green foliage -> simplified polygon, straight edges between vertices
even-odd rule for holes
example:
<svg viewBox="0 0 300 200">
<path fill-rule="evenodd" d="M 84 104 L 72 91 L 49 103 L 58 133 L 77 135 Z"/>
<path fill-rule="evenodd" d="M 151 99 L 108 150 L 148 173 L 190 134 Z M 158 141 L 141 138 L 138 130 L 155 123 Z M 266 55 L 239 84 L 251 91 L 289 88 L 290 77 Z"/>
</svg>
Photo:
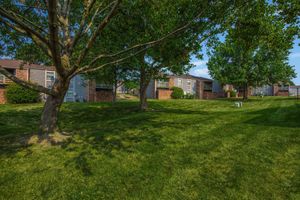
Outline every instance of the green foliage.
<svg viewBox="0 0 300 200">
<path fill-rule="evenodd" d="M 138 83 L 135 81 L 126 81 L 124 84 L 125 88 L 129 90 L 136 89 L 139 87 Z"/>
<path fill-rule="evenodd" d="M 172 91 L 171 97 L 174 99 L 179 99 L 183 98 L 184 94 L 183 89 L 178 87 L 172 87 L 173 93 Z"/>
<path fill-rule="evenodd" d="M 295 36 L 292 30 L 294 28 L 285 27 L 285 23 L 276 17 L 276 10 L 263 0 L 252 2 L 252 3 L 241 11 L 236 17 L 233 25 L 229 30 L 224 42 L 216 42 L 210 54 L 210 58 L 208 64 L 208 68 L 212 77 L 224 84 L 233 84 L 237 86 L 258 86 L 266 84 L 272 84 L 280 82 L 288 82 L 295 77 L 295 73 L 293 67 L 288 64 L 289 51 L 293 45 L 293 41 Z"/>
<path fill-rule="evenodd" d="M 9 103 L 17 104 L 26 103 L 35 103 L 40 101 L 40 94 L 37 92 L 23 87 L 17 84 L 13 83 L 12 83 L 8 85 L 6 89 L 6 98 Z"/>
<path fill-rule="evenodd" d="M 195 99 L 196 97 L 196 95 L 194 94 L 186 94 L 182 97 L 185 99 Z"/>
<path fill-rule="evenodd" d="M 273 0 L 279 14 L 286 23 L 289 26 L 293 26 L 298 32 L 299 38 L 300 36 L 300 17 L 299 19 L 300 13 L 300 1 L 298 0 Z"/>
<path fill-rule="evenodd" d="M 236 91 L 232 90 L 228 92 L 230 92 L 230 97 L 236 97 L 237 93 Z"/>
</svg>

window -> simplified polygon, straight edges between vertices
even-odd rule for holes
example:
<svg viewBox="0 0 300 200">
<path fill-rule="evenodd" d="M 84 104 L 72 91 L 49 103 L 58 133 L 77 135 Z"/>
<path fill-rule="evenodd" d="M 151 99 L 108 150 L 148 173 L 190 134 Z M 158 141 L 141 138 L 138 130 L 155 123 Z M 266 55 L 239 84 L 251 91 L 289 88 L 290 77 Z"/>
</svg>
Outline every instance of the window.
<svg viewBox="0 0 300 200">
<path fill-rule="evenodd" d="M 212 91 L 212 83 L 209 82 L 205 82 L 204 85 L 204 91 Z"/>
<path fill-rule="evenodd" d="M 0 83 L 4 83 L 4 79 L 5 79 L 4 75 L 0 74 Z"/>
<path fill-rule="evenodd" d="M 53 86 L 55 79 L 55 72 L 53 71 L 46 71 L 46 86 L 47 88 L 51 88 Z"/>
<path fill-rule="evenodd" d="M 178 79 L 178 87 L 182 87 L 183 84 L 181 83 L 183 83 L 182 80 L 183 79 Z"/>
<path fill-rule="evenodd" d="M 158 80 L 157 84 L 157 88 L 169 88 L 169 84 L 168 80 Z"/>
<path fill-rule="evenodd" d="M 192 89 L 192 87 L 191 80 L 187 80 L 187 92 L 190 93 L 191 93 Z"/>
<path fill-rule="evenodd" d="M 279 91 L 289 91 L 289 86 L 287 85 L 279 85 Z"/>
<path fill-rule="evenodd" d="M 15 76 L 16 74 L 16 69 L 6 69 L 6 71 L 7 71 L 13 75 Z"/>
<path fill-rule="evenodd" d="M 4 84 L 4 83 L 8 84 L 6 83 L 11 83 L 12 81 L 4 76 L 3 74 L 0 74 L 0 83 Z M 16 76 L 16 69 L 9 69 L 5 68 L 6 70 L 7 71 L 11 74 L 15 76 Z"/>
<path fill-rule="evenodd" d="M 103 83 L 96 83 L 96 91 L 103 90 L 109 90 L 113 89 L 113 86 L 109 84 Z"/>
</svg>

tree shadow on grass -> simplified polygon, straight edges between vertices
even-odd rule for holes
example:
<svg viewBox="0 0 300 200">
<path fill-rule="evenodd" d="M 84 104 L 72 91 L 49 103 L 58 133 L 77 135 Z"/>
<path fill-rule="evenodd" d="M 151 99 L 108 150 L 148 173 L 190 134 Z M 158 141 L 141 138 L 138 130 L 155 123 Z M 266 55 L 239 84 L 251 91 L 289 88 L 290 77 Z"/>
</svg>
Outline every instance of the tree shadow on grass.
<svg viewBox="0 0 300 200">
<path fill-rule="evenodd" d="M 300 126 L 300 105 L 298 104 L 294 104 L 296 105 L 285 107 L 276 107 L 263 109 L 247 113 L 250 115 L 253 115 L 254 117 L 244 122 L 244 123 L 249 124 L 265 126 L 284 127 L 295 128 L 299 128 Z"/>
<path fill-rule="evenodd" d="M 227 112 L 210 112 L 206 111 L 202 108 L 184 108 L 180 109 L 173 106 L 156 104 L 151 102 L 149 111 L 144 112 L 138 111 L 138 102 L 120 102 L 113 106 L 109 103 L 89 103 L 85 104 L 77 103 L 64 104 L 59 117 L 60 120 L 59 125 L 62 131 L 73 134 L 71 139 L 57 144 L 66 152 L 70 152 L 74 156 L 64 162 L 66 167 L 72 165 L 85 176 L 92 176 L 91 163 L 94 154 L 103 155 L 112 158 L 121 153 L 131 154 L 132 153 L 140 153 L 144 155 L 151 155 L 165 148 L 164 136 L 173 135 L 172 131 L 185 130 L 196 124 L 206 124 L 210 121 Z M 0 112 L 0 117 L 3 121 L 3 125 L 0 130 L 8 130 L 5 132 L 1 132 L 1 136 L 5 136 L 7 140 L 1 140 L 0 149 L 0 155 L 11 156 L 20 151 L 28 151 L 28 156 L 32 148 L 29 148 L 27 135 L 34 133 L 37 129 L 41 111 L 40 107 L 35 109 L 17 110 L 11 109 L 6 112 Z M 9 125 L 13 120 L 14 126 Z M 162 131 L 168 128 L 168 131 Z"/>
<path fill-rule="evenodd" d="M 30 151 L 28 141 L 32 134 L 36 133 L 39 121 L 41 110 L 41 108 L 37 107 L 31 108 L 30 105 L 24 105 L 25 110 L 17 109 L 11 109 L 5 110 L 0 112 L 0 154 L 12 155 L 16 153 L 25 149 L 30 155 Z"/>
<path fill-rule="evenodd" d="M 73 131 L 74 135 L 71 142 L 63 144 L 62 148 L 67 151 L 74 152 L 88 152 L 84 154 L 77 153 L 77 156 L 67 161 L 66 165 L 72 164 L 83 171 L 83 173 L 88 175 L 89 163 L 84 161 L 90 159 L 86 158 L 94 153 L 113 158 L 121 153 L 131 154 L 132 153 L 140 153 L 144 155 L 151 155 L 165 148 L 165 143 L 163 142 L 164 134 L 173 134 L 170 132 L 162 132 L 166 127 L 172 130 L 182 130 L 189 126 L 194 122 L 190 118 L 182 119 L 182 115 L 193 115 L 193 119 L 200 123 L 210 119 L 206 115 L 214 116 L 210 113 L 201 110 L 197 111 L 158 107 L 146 112 L 141 112 L 135 107 L 138 105 L 125 105 L 119 104 L 112 107 L 99 107 L 95 105 L 90 106 L 83 109 L 70 106 L 60 115 L 64 119 L 62 123 L 67 123 L 63 125 L 65 131 Z M 75 121 L 80 119 L 80 123 L 72 124 L 68 122 Z M 218 113 L 213 115 L 217 117 Z M 173 117 L 173 120 L 168 119 Z"/>
</svg>

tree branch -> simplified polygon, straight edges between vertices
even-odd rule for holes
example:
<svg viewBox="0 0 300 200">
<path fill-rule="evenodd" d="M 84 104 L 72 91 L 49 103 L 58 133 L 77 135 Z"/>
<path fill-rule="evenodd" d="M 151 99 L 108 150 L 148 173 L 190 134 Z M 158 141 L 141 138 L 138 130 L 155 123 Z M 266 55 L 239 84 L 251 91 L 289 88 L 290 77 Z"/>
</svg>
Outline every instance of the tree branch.
<svg viewBox="0 0 300 200">
<path fill-rule="evenodd" d="M 52 58 L 51 52 L 48 46 L 47 46 L 42 42 L 37 37 L 33 35 L 29 32 L 27 32 L 24 30 L 16 26 L 9 23 L 1 18 L 0 19 L 0 23 L 2 23 L 6 25 L 8 27 L 26 36 L 30 36 L 30 37 L 35 44 L 40 47 L 45 54 L 49 57 Z"/>
<path fill-rule="evenodd" d="M 29 33 L 35 36 L 46 45 L 49 46 L 50 46 L 48 39 L 41 34 L 30 27 L 21 20 L 17 15 L 17 14 L 11 11 L 7 11 L 3 8 L 0 7 L 0 16 L 2 16 L 13 22 L 19 26 L 20 28 Z"/>
<path fill-rule="evenodd" d="M 99 11 L 100 7 L 100 6 L 98 7 L 93 16 L 88 25 L 85 29 L 83 33 L 83 34 L 87 33 L 90 28 L 92 25 L 97 15 L 99 15 L 107 9 L 111 7 L 115 2 L 112 2 L 104 8 Z"/>
<path fill-rule="evenodd" d="M 70 48 L 70 52 L 72 52 L 74 47 L 75 47 L 81 36 L 85 25 L 86 23 L 86 21 L 95 2 L 95 0 L 93 0 L 87 7 L 84 12 L 82 18 L 80 22 L 79 28 L 77 32 L 74 37 L 73 41 L 71 43 Z M 95 13 L 95 15 L 98 11 L 98 9 L 97 9 Z M 98 8 L 99 8 L 100 8 L 101 4 L 100 4 Z"/>
<path fill-rule="evenodd" d="M 50 95 L 54 96 L 57 94 L 52 90 L 47 88 L 40 85 L 34 84 L 27 81 L 22 80 L 18 78 L 10 73 L 4 68 L 0 64 L 0 73 L 7 77 L 7 78 L 11 80 L 17 84 L 18 84 L 26 88 L 34 90 L 38 92 L 41 92 Z"/>
<path fill-rule="evenodd" d="M 118 64 L 125 61 L 126 60 L 139 54 L 145 51 L 149 48 L 151 47 L 145 47 L 145 48 L 138 51 L 132 54 L 116 60 L 106 63 L 94 68 L 93 67 L 89 65 L 82 68 L 81 68 L 75 72 L 73 76 L 79 73 L 84 73 L 96 71 L 106 66 L 114 64 Z"/>
<path fill-rule="evenodd" d="M 196 19 L 202 15 L 203 11 L 202 11 L 192 20 L 186 24 L 182 26 L 167 34 L 159 39 L 141 44 L 138 44 L 124 50 L 118 52 L 114 54 L 103 54 L 98 56 L 94 59 L 93 59 L 89 65 L 91 65 L 91 66 L 96 63 L 99 59 L 106 58 L 112 58 L 126 53 L 130 51 L 134 50 L 138 48 L 145 47 L 145 50 L 150 48 L 160 43 L 166 39 L 181 32 L 182 31 L 186 30 L 193 22 Z"/>
<path fill-rule="evenodd" d="M 121 0 L 116 0 L 114 5 L 113 7 L 107 15 L 99 25 L 96 30 L 91 37 L 86 46 L 80 55 L 77 61 L 75 66 L 78 66 L 80 65 L 82 61 L 85 57 L 95 41 L 100 32 L 104 29 L 111 19 L 115 14 L 118 7 L 121 2 Z M 76 71 L 76 67 L 75 68 Z"/>
<path fill-rule="evenodd" d="M 124 61 L 137 55 L 143 52 L 157 44 L 163 41 L 169 37 L 178 33 L 188 27 L 190 25 L 186 26 L 186 25 L 182 27 L 175 30 L 163 37 L 157 40 L 142 44 L 139 44 L 134 46 L 127 49 L 114 54 L 105 55 L 101 55 L 96 58 L 88 65 L 78 70 L 74 73 L 83 73 L 95 71 L 100 69 L 108 65 L 124 62 Z M 119 55 L 123 54 L 131 50 L 133 50 L 140 47 L 144 47 L 144 48 L 132 54 L 116 60 L 101 65 L 95 68 L 93 68 L 93 66 L 97 61 L 100 58 L 98 57 L 104 58 L 115 57 Z M 215 33 L 213 32 L 211 32 L 207 34 L 202 36 L 201 40 L 197 42 L 201 43 L 203 42 L 212 35 Z M 208 26 L 207 24 L 205 27 Z"/>
<path fill-rule="evenodd" d="M 57 0 L 49 0 L 48 3 L 48 16 L 49 28 L 50 42 L 51 52 L 56 69 L 58 74 L 62 77 L 66 76 L 65 75 L 65 71 L 63 67 L 62 66 L 60 54 L 60 45 L 58 33 L 58 28 L 57 9 Z"/>
</svg>

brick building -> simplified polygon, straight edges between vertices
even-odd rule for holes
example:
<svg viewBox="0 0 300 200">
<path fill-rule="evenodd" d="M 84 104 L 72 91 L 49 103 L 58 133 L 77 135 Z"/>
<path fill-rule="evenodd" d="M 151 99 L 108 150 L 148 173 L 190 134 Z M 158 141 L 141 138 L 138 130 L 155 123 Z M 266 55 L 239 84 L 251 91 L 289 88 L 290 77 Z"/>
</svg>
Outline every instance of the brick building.
<svg viewBox="0 0 300 200">
<path fill-rule="evenodd" d="M 56 75 L 55 68 L 50 66 L 41 65 L 25 63 L 19 60 L 0 60 L 0 65 L 8 71 L 17 77 L 23 80 L 32 82 L 41 85 L 45 87 L 51 87 L 55 81 Z M 112 101 L 112 88 L 106 87 L 99 85 L 93 80 L 86 80 L 82 75 L 77 75 L 71 80 L 68 92 L 66 94 L 64 101 L 67 102 L 89 102 L 108 101 Z M 0 104 L 6 103 L 5 94 L 6 86 L 12 82 L 11 80 L 7 79 L 4 75 L 0 74 Z M 41 97 L 45 101 L 46 95 L 42 94 Z"/>
<path fill-rule="evenodd" d="M 201 77 L 193 76 L 188 74 L 186 75 L 171 75 L 166 77 L 168 78 L 161 80 L 152 80 L 149 85 L 147 89 L 147 98 L 166 99 L 170 99 L 172 92 L 172 87 L 178 87 L 182 88 L 185 94 L 189 94 L 194 95 L 198 99 L 211 99 L 220 97 L 224 97 L 224 90 L 218 82 L 211 79 Z"/>
</svg>

